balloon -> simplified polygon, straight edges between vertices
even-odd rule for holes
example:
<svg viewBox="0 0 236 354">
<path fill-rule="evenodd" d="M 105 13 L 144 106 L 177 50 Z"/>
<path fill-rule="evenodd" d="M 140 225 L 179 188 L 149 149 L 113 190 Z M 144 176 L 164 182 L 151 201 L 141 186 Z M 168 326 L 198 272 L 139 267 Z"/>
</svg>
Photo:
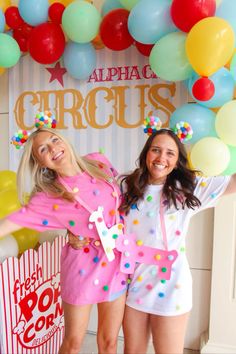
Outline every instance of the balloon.
<svg viewBox="0 0 236 354">
<path fill-rule="evenodd" d="M 18 200 L 18 197 L 16 189 L 8 189 L 0 193 L 0 218 L 2 218 L 19 209 L 21 205 L 20 204 Z"/>
<path fill-rule="evenodd" d="M 36 26 L 47 21 L 48 15 L 48 9 L 49 5 L 48 4 L 48 0 L 20 0 L 18 6 L 20 14 L 24 21 L 29 24 L 33 26 Z"/>
<path fill-rule="evenodd" d="M 2 170 L 4 171 L 0 171 L 0 193 L 7 189 L 14 188 L 16 188 L 16 173 L 12 171 L 8 170 Z"/>
<path fill-rule="evenodd" d="M 49 8 L 49 16 L 52 22 L 59 24 L 61 24 L 62 18 L 63 13 L 65 9 L 65 6 L 63 4 L 59 3 L 53 3 Z"/>
<path fill-rule="evenodd" d="M 171 116 L 169 124 L 172 129 L 175 125 L 181 121 L 186 122 L 190 124 L 193 130 L 193 136 L 189 143 L 192 144 L 196 143 L 199 140 L 203 138 L 208 136 L 215 137 L 217 136 L 215 129 L 215 113 L 209 109 L 194 103 L 186 103 L 175 110 Z"/>
<path fill-rule="evenodd" d="M 236 35 L 236 1 L 232 0 L 222 0 L 218 7 L 216 11 L 216 16 L 224 19 L 231 25 L 234 31 L 235 37 Z"/>
<path fill-rule="evenodd" d="M 24 22 L 20 15 L 18 8 L 15 6 L 10 6 L 5 12 L 6 23 L 10 28 L 15 29 L 19 28 Z"/>
<path fill-rule="evenodd" d="M 20 55 L 21 55 L 20 49 L 16 41 L 10 36 L 4 33 L 0 33 L 0 67 L 4 67 L 6 68 L 14 66 L 18 61 L 20 59 Z"/>
<path fill-rule="evenodd" d="M 227 167 L 223 172 L 223 175 L 231 175 L 235 173 L 236 173 L 236 147 L 228 146 L 230 153 L 230 161 Z"/>
<path fill-rule="evenodd" d="M 105 46 L 101 39 L 100 35 L 98 34 L 92 41 L 92 43 L 95 49 L 100 50 L 98 49 L 103 49 Z"/>
<path fill-rule="evenodd" d="M 186 50 L 188 58 L 194 70 L 201 76 L 207 76 L 211 75 L 228 62 L 232 55 L 234 50 L 234 43 L 235 41 L 233 29 L 225 20 L 215 17 L 210 17 L 202 20 L 195 24 L 187 36 L 186 45 Z"/>
<path fill-rule="evenodd" d="M 135 41 L 135 45 L 139 52 L 145 56 L 149 57 L 152 49 L 154 45 L 152 44 L 145 44 Z"/>
<path fill-rule="evenodd" d="M 0 10 L 0 32 L 4 32 L 5 24 L 5 17 L 1 9 Z"/>
<path fill-rule="evenodd" d="M 0 76 L 5 72 L 5 68 L 0 67 Z"/>
<path fill-rule="evenodd" d="M 103 42 L 106 47 L 113 50 L 117 51 L 126 49 L 131 46 L 134 41 L 130 35 L 128 29 L 127 23 L 129 15 L 128 11 L 124 9 L 116 9 L 106 14 L 102 20 L 100 27 L 100 35 Z"/>
<path fill-rule="evenodd" d="M 204 18 L 214 16 L 216 8 L 215 0 L 173 0 L 170 11 L 172 19 L 177 28 L 185 32 L 189 32 L 192 27 L 198 22 Z"/>
<path fill-rule="evenodd" d="M 233 100 L 228 102 L 221 107 L 217 113 L 216 118 L 216 129 L 217 133 L 224 143 L 228 144 L 229 145 L 236 146 L 236 100 Z"/>
<path fill-rule="evenodd" d="M 106 16 L 105 15 L 112 10 L 119 8 L 124 8 L 124 6 L 119 2 L 121 1 L 115 0 L 105 0 L 105 1 L 102 6 L 101 10 L 102 16 Z"/>
<path fill-rule="evenodd" d="M 158 0 L 145 0 L 141 1 L 131 10 L 128 21 L 128 25 L 129 31 L 132 37 L 137 41 L 146 44 L 154 44 L 161 38 L 167 34 L 176 30 L 170 16 L 170 4 L 168 1 Z"/>
<path fill-rule="evenodd" d="M 39 232 L 31 229 L 23 228 L 11 234 L 15 237 L 19 247 L 19 253 L 23 253 L 26 250 L 30 248 L 34 248 L 38 242 L 39 238 Z"/>
<path fill-rule="evenodd" d="M 64 65 L 69 74 L 74 78 L 83 80 L 88 78 L 92 73 L 96 66 L 96 53 L 92 43 L 88 43 L 81 44 L 77 43 L 71 42 L 67 44 L 63 55 Z"/>
<path fill-rule="evenodd" d="M 215 89 L 214 84 L 210 79 L 206 77 L 202 77 L 202 78 L 197 79 L 194 83 L 192 87 L 192 92 L 193 96 L 197 99 L 201 101 L 206 101 L 210 100 L 213 96 L 215 92 Z"/>
<path fill-rule="evenodd" d="M 15 6 L 19 6 L 18 5 L 19 0 L 11 0 L 11 5 Z"/>
<path fill-rule="evenodd" d="M 236 54 L 234 54 L 230 63 L 230 72 L 232 75 L 235 82 L 236 84 Z"/>
<path fill-rule="evenodd" d="M 126 9 L 130 10 L 141 0 L 120 0 L 120 2 Z"/>
<path fill-rule="evenodd" d="M 10 0 L 0 0 L 0 8 L 4 13 L 5 11 L 11 4 Z"/>
<path fill-rule="evenodd" d="M 63 229 L 58 229 L 60 230 L 48 230 L 40 233 L 39 236 L 39 243 L 42 244 L 42 243 L 47 241 L 52 243 L 54 239 L 58 236 L 66 236 L 67 231 Z"/>
<path fill-rule="evenodd" d="M 11 257 L 17 257 L 19 251 L 17 242 L 13 236 L 12 235 L 8 235 L 0 239 L 0 263 L 2 263 L 6 258 Z"/>
<path fill-rule="evenodd" d="M 195 73 L 192 78 L 189 79 L 188 86 L 189 91 L 193 98 L 200 104 L 206 107 L 210 108 L 214 108 L 219 107 L 223 105 L 227 102 L 231 100 L 232 100 L 234 91 L 234 81 L 231 73 L 224 67 L 220 69 L 217 72 L 210 76 L 209 77 L 214 84 L 215 90 L 214 94 L 211 99 L 207 101 L 203 101 L 197 100 L 192 91 L 192 89 L 194 82 L 200 77 Z"/>
<path fill-rule="evenodd" d="M 53 23 L 46 23 L 39 25 L 32 30 L 31 35 L 29 39 L 29 53 L 33 59 L 41 64 L 51 64 L 57 61 L 62 55 L 64 51 L 65 45 L 65 37 L 60 25 Z"/>
<path fill-rule="evenodd" d="M 65 32 L 70 39 L 75 42 L 82 43 L 87 43 L 91 41 L 98 34 L 101 18 L 100 14 L 96 8 L 91 4 L 85 1 L 81 0 L 77 0 L 68 5 L 65 10 L 62 17 L 62 25 Z"/>
<path fill-rule="evenodd" d="M 200 170 L 204 175 L 209 176 L 213 176 L 221 174 L 227 167 L 229 163 L 230 159 L 230 154 L 229 150 L 227 146 L 224 142 L 217 138 L 211 137 L 207 137 L 198 141 L 193 147 L 190 155 L 191 161 L 195 169 Z"/>
<path fill-rule="evenodd" d="M 67 6 L 75 0 L 49 0 L 49 4 L 60 3 L 64 5 L 66 7 Z"/>
<path fill-rule="evenodd" d="M 191 66 L 188 60 L 185 52 L 185 48 L 186 34 L 179 32 L 174 32 L 169 34 L 168 34 L 159 40 L 154 46 L 151 52 L 150 57 L 150 62 L 151 68 L 157 76 L 164 80 L 175 81 L 180 81 L 185 80 L 193 75 L 193 71 Z"/>
</svg>

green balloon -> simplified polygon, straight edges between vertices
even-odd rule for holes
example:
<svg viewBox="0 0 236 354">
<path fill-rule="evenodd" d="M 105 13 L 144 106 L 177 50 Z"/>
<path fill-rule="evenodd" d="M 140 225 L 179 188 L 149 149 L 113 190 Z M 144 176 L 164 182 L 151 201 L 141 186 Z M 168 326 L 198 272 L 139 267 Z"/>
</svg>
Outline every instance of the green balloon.
<svg viewBox="0 0 236 354">
<path fill-rule="evenodd" d="M 179 32 L 173 32 L 166 35 L 159 40 L 152 49 L 149 59 L 151 68 L 155 74 L 164 80 L 173 81 L 180 81 L 185 80 L 189 78 L 193 75 L 193 70 L 187 58 L 185 48 L 186 34 Z"/>
<path fill-rule="evenodd" d="M 85 1 L 81 0 L 77 0 L 69 4 L 66 8 L 63 13 L 62 20 L 62 26 L 65 32 L 70 39 L 75 42 L 80 43 L 87 43 L 94 39 L 98 33 L 101 19 L 101 16 L 97 9 L 91 4 Z"/>
<path fill-rule="evenodd" d="M 14 66 L 18 61 L 20 59 L 21 53 L 19 46 L 15 39 L 13 38 L 9 35 L 4 33 L 0 33 L 0 67 L 8 68 Z"/>
<path fill-rule="evenodd" d="M 231 175 L 235 173 L 236 173 L 236 147 L 234 146 L 229 146 L 228 144 L 228 146 L 230 153 L 230 161 L 226 169 L 224 170 L 223 175 Z"/>
<path fill-rule="evenodd" d="M 119 1 L 126 9 L 130 10 L 141 0 L 119 0 Z"/>
</svg>

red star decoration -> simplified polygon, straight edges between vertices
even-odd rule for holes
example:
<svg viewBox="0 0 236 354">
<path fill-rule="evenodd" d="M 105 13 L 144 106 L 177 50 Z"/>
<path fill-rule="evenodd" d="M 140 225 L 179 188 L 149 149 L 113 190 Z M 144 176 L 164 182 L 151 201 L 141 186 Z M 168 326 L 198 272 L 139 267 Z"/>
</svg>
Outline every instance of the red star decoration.
<svg viewBox="0 0 236 354">
<path fill-rule="evenodd" d="M 60 66 L 60 62 L 57 62 L 54 68 L 46 68 L 46 69 L 51 75 L 49 82 L 51 82 L 55 80 L 59 80 L 57 81 L 64 87 L 63 79 L 63 75 L 65 74 L 67 70 L 64 68 Z"/>
</svg>

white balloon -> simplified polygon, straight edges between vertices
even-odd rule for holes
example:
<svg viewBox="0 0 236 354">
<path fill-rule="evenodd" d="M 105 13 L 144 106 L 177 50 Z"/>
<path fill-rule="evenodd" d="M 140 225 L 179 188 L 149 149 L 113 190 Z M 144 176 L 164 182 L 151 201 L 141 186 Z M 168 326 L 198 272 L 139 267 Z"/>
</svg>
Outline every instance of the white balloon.
<svg viewBox="0 0 236 354">
<path fill-rule="evenodd" d="M 66 236 L 67 231 L 64 229 L 59 229 L 57 230 L 48 230 L 40 233 L 39 236 L 39 243 L 42 244 L 42 243 L 47 241 L 51 243 L 52 243 L 54 239 L 58 236 Z"/>
<path fill-rule="evenodd" d="M 0 263 L 4 261 L 6 258 L 11 257 L 17 257 L 18 255 L 19 249 L 18 244 L 15 238 L 11 235 L 8 235 L 0 239 Z"/>
</svg>

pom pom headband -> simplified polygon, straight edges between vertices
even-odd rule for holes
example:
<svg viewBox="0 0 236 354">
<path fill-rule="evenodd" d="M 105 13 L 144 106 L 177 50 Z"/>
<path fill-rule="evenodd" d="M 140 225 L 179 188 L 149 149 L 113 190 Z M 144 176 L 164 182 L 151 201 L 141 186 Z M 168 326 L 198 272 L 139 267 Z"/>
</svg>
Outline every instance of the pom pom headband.
<svg viewBox="0 0 236 354">
<path fill-rule="evenodd" d="M 36 114 L 35 121 L 35 126 L 37 130 L 43 128 L 50 128 L 55 129 L 56 127 L 56 120 L 54 115 L 50 111 L 46 111 L 44 112 L 40 112 Z M 11 143 L 17 148 L 15 149 L 19 149 L 23 148 L 24 144 L 28 139 L 30 135 L 30 132 L 26 130 L 19 130 L 19 131 L 15 133 L 13 137 L 11 139 Z"/>
<path fill-rule="evenodd" d="M 193 132 L 191 127 L 189 123 L 187 122 L 180 121 L 172 128 L 164 128 L 164 129 L 168 129 L 173 131 L 175 133 L 182 143 L 186 143 L 187 142 L 192 138 Z M 144 132 L 149 136 L 161 129 L 163 129 L 161 120 L 158 117 L 154 116 L 149 116 L 151 117 L 146 117 L 144 121 L 143 127 Z"/>
</svg>

